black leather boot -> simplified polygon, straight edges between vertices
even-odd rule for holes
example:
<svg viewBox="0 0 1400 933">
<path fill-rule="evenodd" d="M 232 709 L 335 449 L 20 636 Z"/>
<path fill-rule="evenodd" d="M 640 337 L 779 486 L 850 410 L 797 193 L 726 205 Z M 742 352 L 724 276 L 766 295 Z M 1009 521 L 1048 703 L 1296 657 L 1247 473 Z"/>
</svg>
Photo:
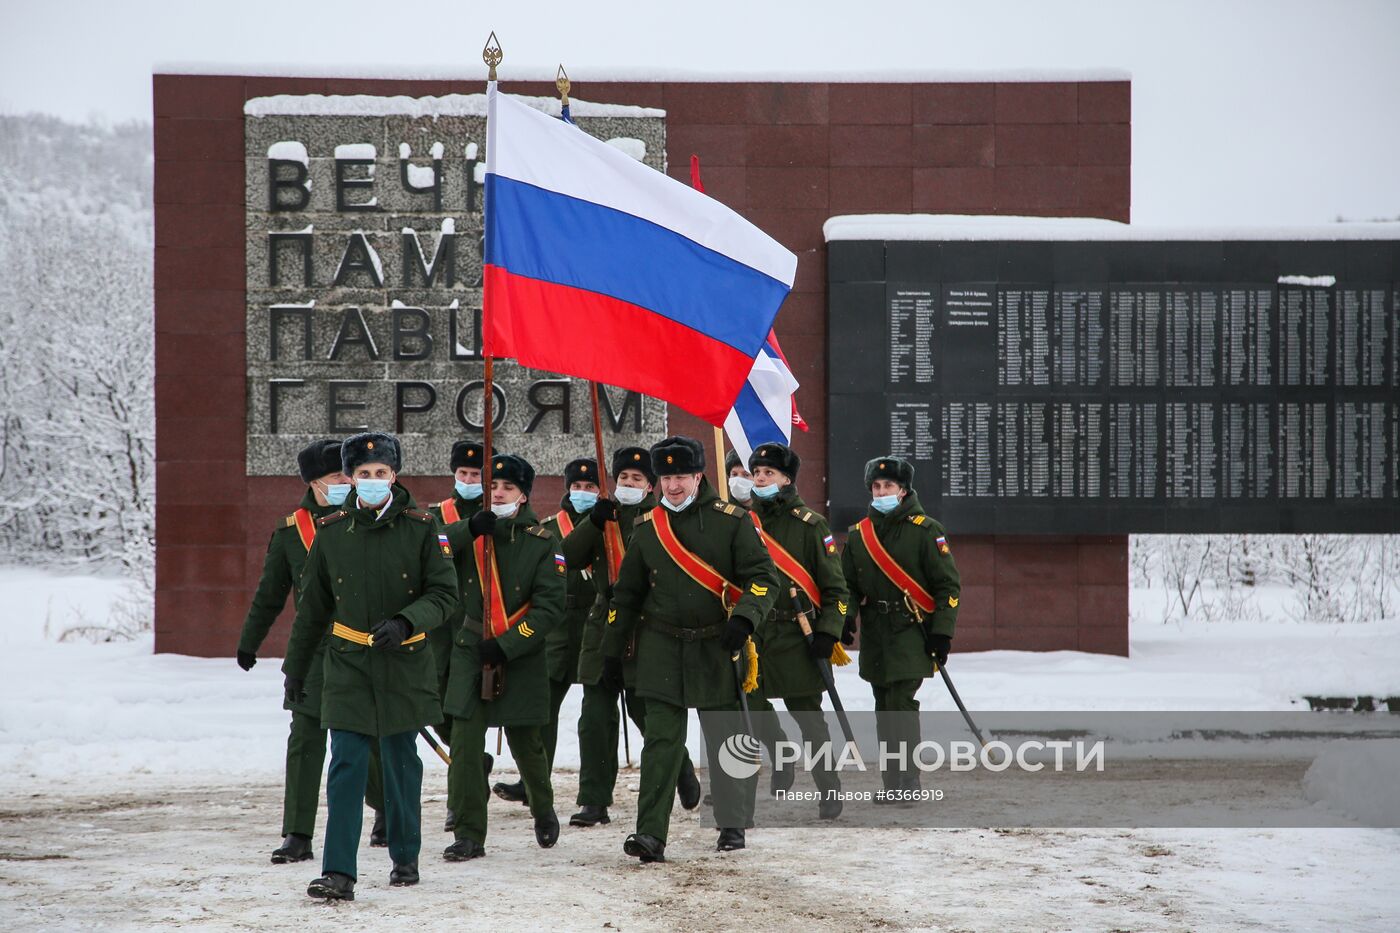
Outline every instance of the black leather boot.
<svg viewBox="0 0 1400 933">
<path fill-rule="evenodd" d="M 587 827 L 610 823 L 610 817 L 606 807 L 594 806 L 583 806 L 580 811 L 571 816 L 569 822 L 571 826 L 582 827 Z"/>
<path fill-rule="evenodd" d="M 272 864 L 282 864 L 311 860 L 314 856 L 309 839 L 295 834 L 289 834 L 284 839 L 281 846 L 273 851 L 271 858 Z"/>
<path fill-rule="evenodd" d="M 354 900 L 354 892 L 355 880 L 344 874 L 329 872 L 324 876 L 316 879 L 308 886 L 307 893 L 310 897 L 332 900 L 339 900 L 350 901 Z"/>
<path fill-rule="evenodd" d="M 464 839 L 456 841 L 444 850 L 443 856 L 446 861 L 457 862 L 483 857 L 485 853 L 484 846 L 480 843 L 470 839 Z"/>
<path fill-rule="evenodd" d="M 541 848 L 551 848 L 556 844 L 560 831 L 560 825 L 556 814 L 552 811 L 545 816 L 534 819 L 535 836 L 538 844 Z"/>
<path fill-rule="evenodd" d="M 635 833 L 627 837 L 623 846 L 625 854 L 634 857 L 639 858 L 642 863 L 664 862 L 665 843 L 656 837 L 647 834 Z"/>
<path fill-rule="evenodd" d="M 682 807 L 687 810 L 694 810 L 701 802 L 701 786 L 692 763 L 688 757 L 683 762 L 682 768 L 677 783 L 677 790 Z"/>
<path fill-rule="evenodd" d="M 720 851 L 731 851 L 745 848 L 745 830 L 741 828 L 720 828 L 716 849 Z"/>
<path fill-rule="evenodd" d="M 414 862 L 395 864 L 390 872 L 390 886 L 411 886 L 419 883 L 419 876 L 418 863 Z"/>
</svg>

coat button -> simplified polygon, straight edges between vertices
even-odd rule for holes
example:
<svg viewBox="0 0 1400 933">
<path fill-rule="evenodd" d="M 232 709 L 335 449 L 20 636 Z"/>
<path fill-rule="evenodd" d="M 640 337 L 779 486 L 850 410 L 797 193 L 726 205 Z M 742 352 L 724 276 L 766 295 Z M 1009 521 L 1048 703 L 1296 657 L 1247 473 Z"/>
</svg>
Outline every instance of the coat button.
<svg viewBox="0 0 1400 933">
<path fill-rule="evenodd" d="M 404 573 L 401 574 L 401 575 L 403 579 L 407 579 L 408 576 L 406 572 Z"/>
</svg>

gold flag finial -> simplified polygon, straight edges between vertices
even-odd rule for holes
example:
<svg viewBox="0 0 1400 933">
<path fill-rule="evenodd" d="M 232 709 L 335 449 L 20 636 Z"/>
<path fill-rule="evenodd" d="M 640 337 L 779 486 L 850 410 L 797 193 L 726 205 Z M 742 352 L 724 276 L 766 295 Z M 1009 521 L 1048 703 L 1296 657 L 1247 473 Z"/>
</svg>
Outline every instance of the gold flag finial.
<svg viewBox="0 0 1400 933">
<path fill-rule="evenodd" d="M 569 98 L 568 96 L 571 85 L 570 79 L 561 63 L 558 69 L 555 83 L 561 98 L 561 105 L 566 108 L 569 104 Z"/>
<path fill-rule="evenodd" d="M 492 30 L 483 51 L 482 56 L 484 61 L 488 66 L 488 81 L 497 81 L 497 73 L 496 69 L 503 59 L 503 51 L 495 34 Z"/>
</svg>

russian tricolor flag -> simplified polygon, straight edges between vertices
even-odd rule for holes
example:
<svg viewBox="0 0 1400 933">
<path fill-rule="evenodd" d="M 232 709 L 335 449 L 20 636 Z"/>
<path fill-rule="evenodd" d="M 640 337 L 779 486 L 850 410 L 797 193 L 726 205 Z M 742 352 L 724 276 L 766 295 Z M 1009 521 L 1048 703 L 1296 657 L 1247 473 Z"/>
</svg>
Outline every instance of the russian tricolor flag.
<svg viewBox="0 0 1400 933">
<path fill-rule="evenodd" d="M 792 287 L 797 257 L 729 208 L 575 128 L 500 93 L 493 82 L 488 89 L 485 267 L 484 271 L 485 349 L 493 356 L 514 358 L 524 365 L 604 382 L 664 399 L 715 425 L 723 424 L 763 348 L 778 309 Z"/>
<path fill-rule="evenodd" d="M 778 348 L 776 337 L 770 334 L 760 351 L 723 427 L 743 463 L 747 464 L 754 448 L 764 443 L 789 444 L 795 411 L 793 397 L 799 385 Z"/>
</svg>

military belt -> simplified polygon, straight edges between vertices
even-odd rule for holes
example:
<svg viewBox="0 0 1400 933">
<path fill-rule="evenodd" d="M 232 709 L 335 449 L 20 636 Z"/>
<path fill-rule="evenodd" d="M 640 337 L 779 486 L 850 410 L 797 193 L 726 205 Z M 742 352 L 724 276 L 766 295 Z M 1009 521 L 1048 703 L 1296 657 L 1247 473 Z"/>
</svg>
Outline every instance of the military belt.
<svg viewBox="0 0 1400 933">
<path fill-rule="evenodd" d="M 698 628 L 688 628 L 673 626 L 667 623 L 653 619 L 646 619 L 645 624 L 649 627 L 653 628 L 662 633 L 682 641 L 691 642 L 709 639 L 718 638 L 723 632 L 726 626 L 723 622 Z"/>
<path fill-rule="evenodd" d="M 350 628 L 338 622 L 333 622 L 331 632 L 335 636 L 354 643 L 367 646 L 372 645 L 373 639 L 371 634 Z M 421 632 L 402 641 L 400 645 L 408 645 L 421 641 L 426 638 L 426 633 Z"/>
<path fill-rule="evenodd" d="M 873 608 L 876 614 L 902 616 L 910 619 L 914 618 L 903 601 L 881 600 L 872 600 L 865 604 L 865 608 Z"/>
<path fill-rule="evenodd" d="M 766 617 L 768 621 L 787 622 L 793 622 L 797 620 L 796 612 L 792 610 L 782 610 L 772 609 Z"/>
</svg>

